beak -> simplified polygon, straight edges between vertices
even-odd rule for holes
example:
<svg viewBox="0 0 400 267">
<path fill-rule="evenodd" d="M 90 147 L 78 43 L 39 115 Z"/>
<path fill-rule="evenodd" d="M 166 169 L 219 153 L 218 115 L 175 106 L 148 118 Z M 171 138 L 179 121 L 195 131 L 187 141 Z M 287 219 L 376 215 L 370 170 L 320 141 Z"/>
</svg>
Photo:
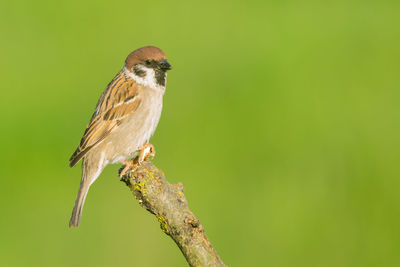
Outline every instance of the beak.
<svg viewBox="0 0 400 267">
<path fill-rule="evenodd" d="M 172 68 L 172 67 L 166 59 L 164 59 L 160 61 L 159 64 L 160 68 L 164 70 L 171 70 Z"/>
</svg>

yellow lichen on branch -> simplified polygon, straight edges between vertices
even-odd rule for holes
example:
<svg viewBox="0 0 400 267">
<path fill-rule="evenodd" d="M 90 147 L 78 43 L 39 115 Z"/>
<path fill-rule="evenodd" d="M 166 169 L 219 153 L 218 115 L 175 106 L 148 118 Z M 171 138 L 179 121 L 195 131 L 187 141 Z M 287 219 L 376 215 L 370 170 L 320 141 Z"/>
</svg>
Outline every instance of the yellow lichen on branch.
<svg viewBox="0 0 400 267">
<path fill-rule="evenodd" d="M 183 192 L 184 192 L 182 184 L 170 184 L 166 181 L 164 173 L 160 170 L 150 161 L 146 160 L 138 168 L 133 171 L 129 171 L 121 178 L 131 190 L 138 201 L 140 205 L 156 216 L 160 224 L 162 231 L 171 237 L 179 247 L 190 266 L 225 266 L 206 236 L 202 225 L 190 210 Z"/>
</svg>

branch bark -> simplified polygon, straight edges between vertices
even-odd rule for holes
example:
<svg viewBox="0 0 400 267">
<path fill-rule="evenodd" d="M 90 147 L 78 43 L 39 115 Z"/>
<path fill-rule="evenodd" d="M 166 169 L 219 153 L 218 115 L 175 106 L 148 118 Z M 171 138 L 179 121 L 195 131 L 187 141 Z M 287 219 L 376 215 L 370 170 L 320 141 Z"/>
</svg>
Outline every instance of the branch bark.
<svg viewBox="0 0 400 267">
<path fill-rule="evenodd" d="M 184 194 L 184 190 L 181 183 L 175 184 L 168 183 L 163 172 L 159 169 L 150 161 L 146 160 L 135 170 L 130 170 L 120 179 L 129 187 L 141 206 L 156 216 L 164 233 L 170 236 L 178 246 L 182 252 L 190 266 L 225 266 L 205 234 L 204 228 L 200 222 L 190 210 Z"/>
</svg>

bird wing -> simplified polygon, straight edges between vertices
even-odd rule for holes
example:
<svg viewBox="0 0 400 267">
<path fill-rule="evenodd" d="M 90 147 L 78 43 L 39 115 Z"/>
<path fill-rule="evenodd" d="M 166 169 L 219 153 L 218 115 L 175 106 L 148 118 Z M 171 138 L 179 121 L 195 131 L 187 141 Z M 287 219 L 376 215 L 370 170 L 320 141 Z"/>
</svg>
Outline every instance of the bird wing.
<svg viewBox="0 0 400 267">
<path fill-rule="evenodd" d="M 94 147 L 100 143 L 114 130 L 121 124 L 124 118 L 136 111 L 140 104 L 140 99 L 138 96 L 138 84 L 132 79 L 127 77 L 125 73 L 121 71 L 116 76 L 109 84 L 103 93 L 99 100 L 94 113 L 87 127 L 78 147 L 70 159 L 70 167 L 75 166 L 84 155 Z"/>
</svg>

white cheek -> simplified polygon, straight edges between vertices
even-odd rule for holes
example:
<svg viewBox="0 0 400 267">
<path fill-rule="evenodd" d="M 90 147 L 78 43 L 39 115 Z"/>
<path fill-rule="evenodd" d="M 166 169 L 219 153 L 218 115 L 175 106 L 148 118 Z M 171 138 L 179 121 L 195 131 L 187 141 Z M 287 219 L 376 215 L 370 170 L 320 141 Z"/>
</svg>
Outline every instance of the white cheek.
<svg viewBox="0 0 400 267">
<path fill-rule="evenodd" d="M 125 67 L 123 69 L 124 73 L 137 82 L 138 84 L 155 89 L 161 90 L 165 90 L 165 86 L 160 86 L 162 85 L 157 84 L 155 77 L 155 73 L 154 69 L 141 66 L 140 69 L 146 73 L 144 77 L 140 77 L 136 75 L 130 71 Z"/>
</svg>

